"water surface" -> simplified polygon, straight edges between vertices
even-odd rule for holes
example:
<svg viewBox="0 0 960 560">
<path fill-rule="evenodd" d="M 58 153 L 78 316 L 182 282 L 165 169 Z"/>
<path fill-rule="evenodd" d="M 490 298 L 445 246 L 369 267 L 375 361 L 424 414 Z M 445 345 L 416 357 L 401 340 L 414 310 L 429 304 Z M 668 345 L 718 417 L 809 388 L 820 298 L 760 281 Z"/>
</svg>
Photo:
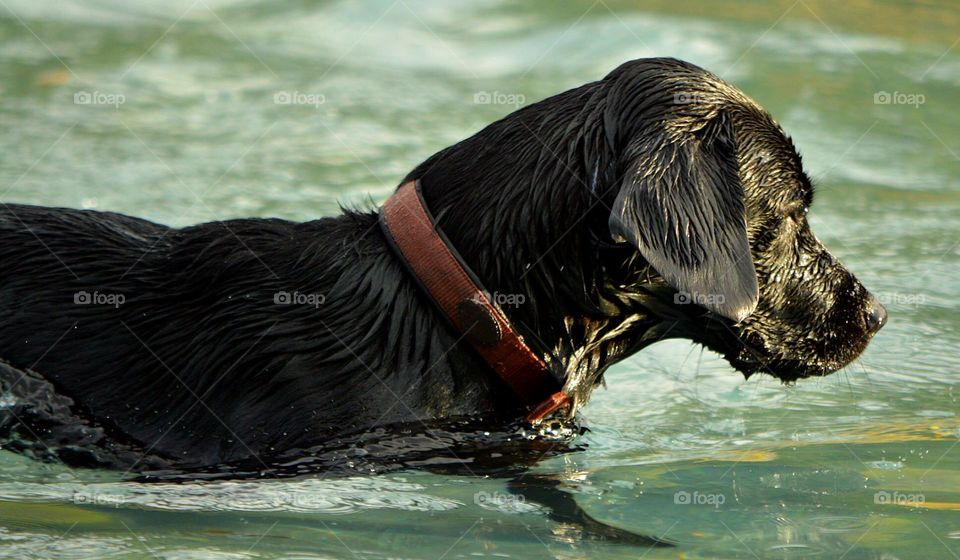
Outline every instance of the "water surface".
<svg viewBox="0 0 960 560">
<path fill-rule="evenodd" d="M 120 211 L 175 225 L 245 216 L 272 216 L 303 220 L 337 212 L 338 204 L 379 203 L 414 164 L 521 105 L 601 77 L 626 59 L 672 55 L 707 67 L 746 91 L 775 115 L 792 135 L 819 187 L 810 219 L 818 235 L 886 304 L 891 318 L 862 358 L 839 374 L 786 387 L 768 377 L 745 381 L 718 357 L 684 342 L 663 342 L 614 368 L 581 415 L 591 431 L 580 439 L 585 450 L 541 461 L 535 471 L 560 477 L 585 510 L 607 523 L 679 542 L 679 548 L 647 551 L 646 558 L 952 558 L 960 554 L 960 459 L 958 409 L 960 258 L 960 12 L 951 2 L 663 2 L 418 2 L 324 2 L 91 0 L 58 2 L 1 0 L 0 16 L 0 200 Z M 117 473 L 72 470 L 0 452 L 0 557 L 313 558 L 636 558 L 646 550 L 579 540 L 575 529 L 550 522 L 536 506 L 510 498 L 503 479 L 408 471 L 389 475 L 150 485 L 125 480 Z"/>
</svg>

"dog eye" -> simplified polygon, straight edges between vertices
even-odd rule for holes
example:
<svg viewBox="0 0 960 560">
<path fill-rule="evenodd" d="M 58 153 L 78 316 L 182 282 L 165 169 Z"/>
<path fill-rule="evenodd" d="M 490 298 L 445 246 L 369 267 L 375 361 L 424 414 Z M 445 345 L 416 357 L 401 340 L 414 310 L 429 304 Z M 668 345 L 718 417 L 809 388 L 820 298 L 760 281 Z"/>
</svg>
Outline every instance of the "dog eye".
<svg viewBox="0 0 960 560">
<path fill-rule="evenodd" d="M 789 207 L 787 212 L 788 216 L 796 220 L 799 220 L 805 217 L 809 211 L 809 206 L 801 202 L 793 204 Z"/>
</svg>

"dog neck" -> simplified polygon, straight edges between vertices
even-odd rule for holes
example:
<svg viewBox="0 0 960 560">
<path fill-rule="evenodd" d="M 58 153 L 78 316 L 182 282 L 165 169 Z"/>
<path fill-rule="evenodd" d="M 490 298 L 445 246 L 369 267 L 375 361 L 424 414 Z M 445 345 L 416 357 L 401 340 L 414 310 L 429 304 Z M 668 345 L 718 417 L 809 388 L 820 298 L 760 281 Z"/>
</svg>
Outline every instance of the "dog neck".
<svg viewBox="0 0 960 560">
<path fill-rule="evenodd" d="M 414 170 L 405 180 L 420 180 L 425 200 L 437 219 L 437 224 L 530 347 L 538 353 L 550 369 L 561 374 L 564 392 L 573 399 L 573 410 L 584 404 L 595 386 L 600 383 L 607 367 L 662 338 L 686 335 L 659 302 L 672 297 L 672 292 L 630 245 L 613 243 L 606 226 L 615 192 L 615 165 L 602 149 L 592 150 L 590 159 L 573 157 L 559 163 L 552 154 L 576 153 L 576 147 L 566 145 L 562 130 L 567 123 L 549 123 L 538 129 L 545 141 L 542 157 L 526 157 L 543 163 L 506 177 L 500 174 L 511 151 L 531 148 L 512 144 L 538 142 L 532 138 L 515 138 L 493 148 L 488 144 L 471 145 L 472 139 L 442 151 Z M 602 144 L 603 131 L 584 124 L 586 142 Z M 524 126 L 514 123 L 503 127 L 523 130 Z"/>
<path fill-rule="evenodd" d="M 557 223 L 538 231 L 529 220 L 502 220 L 516 223 L 520 229 L 498 224 L 497 217 L 479 210 L 459 216 L 460 208 L 441 209 L 441 229 L 450 236 L 450 241 L 513 327 L 561 381 L 564 393 L 572 399 L 572 412 L 585 403 L 609 366 L 662 338 L 685 335 L 679 320 L 666 320 L 672 309 L 659 301 L 673 299 L 673 290 L 640 259 L 633 248 L 600 239 L 589 226 L 576 227 L 576 218 L 557 217 Z M 606 213 L 592 216 L 584 199 L 584 222 L 606 223 Z M 502 228 L 498 239 L 484 236 L 498 227 Z M 497 213 L 501 218 L 505 209 L 501 207 Z"/>
<path fill-rule="evenodd" d="M 556 379 L 541 358 L 531 350 L 469 269 L 436 226 L 435 220 L 426 205 L 416 181 L 410 181 L 400 186 L 381 209 L 379 219 L 382 230 L 395 253 L 440 312 L 496 374 L 530 407 L 526 420 L 535 424 L 570 404 L 570 398 L 561 391 Z"/>
<path fill-rule="evenodd" d="M 463 141 L 435 154 L 412 171 L 404 181 L 418 180 L 437 224 L 486 288 L 504 301 L 500 307 L 531 347 L 538 351 L 551 369 L 563 371 L 564 391 L 574 399 L 574 409 L 584 403 L 609 366 L 661 339 L 680 337 L 711 345 L 716 337 L 704 324 L 702 307 L 674 305 L 675 292 L 642 256 L 634 244 L 615 241 L 608 224 L 625 176 L 635 158 L 626 150 L 644 119 L 621 117 L 638 114 L 636 104 L 647 98 L 634 87 L 636 80 L 626 65 L 599 81 L 568 91 L 516 111 Z"/>
</svg>

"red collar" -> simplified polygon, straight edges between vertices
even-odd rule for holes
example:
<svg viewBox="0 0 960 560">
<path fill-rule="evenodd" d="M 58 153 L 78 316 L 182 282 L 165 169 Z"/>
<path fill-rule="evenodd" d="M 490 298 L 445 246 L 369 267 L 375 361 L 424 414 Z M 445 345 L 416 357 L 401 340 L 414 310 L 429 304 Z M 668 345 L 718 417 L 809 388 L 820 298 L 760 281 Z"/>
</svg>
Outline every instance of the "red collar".
<svg viewBox="0 0 960 560">
<path fill-rule="evenodd" d="M 498 375 L 530 408 L 525 420 L 536 424 L 554 412 L 571 404 L 570 397 L 558 389 L 558 383 L 542 359 L 529 348 L 504 315 L 491 301 L 472 272 L 436 225 L 434 218 L 427 208 L 417 181 L 411 181 L 402 185 L 384 204 L 380 212 L 380 224 L 390 244 L 426 293 L 451 324 Z"/>
</svg>

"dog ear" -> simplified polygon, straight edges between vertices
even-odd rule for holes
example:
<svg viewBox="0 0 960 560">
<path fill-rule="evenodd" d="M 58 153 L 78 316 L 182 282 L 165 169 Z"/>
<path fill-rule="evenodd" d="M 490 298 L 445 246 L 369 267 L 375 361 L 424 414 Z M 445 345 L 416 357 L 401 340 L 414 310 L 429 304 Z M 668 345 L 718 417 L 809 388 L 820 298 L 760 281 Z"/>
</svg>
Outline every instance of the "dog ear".
<svg viewBox="0 0 960 560">
<path fill-rule="evenodd" d="M 723 115 L 716 116 L 697 130 L 678 131 L 662 127 L 662 132 L 643 136 L 629 144 L 626 151 L 627 171 L 615 201 L 609 221 L 609 228 L 615 240 L 633 243 L 641 254 L 666 281 L 691 301 L 734 321 L 740 321 L 753 312 L 758 302 L 758 283 L 747 236 L 745 205 L 731 126 Z"/>
</svg>

